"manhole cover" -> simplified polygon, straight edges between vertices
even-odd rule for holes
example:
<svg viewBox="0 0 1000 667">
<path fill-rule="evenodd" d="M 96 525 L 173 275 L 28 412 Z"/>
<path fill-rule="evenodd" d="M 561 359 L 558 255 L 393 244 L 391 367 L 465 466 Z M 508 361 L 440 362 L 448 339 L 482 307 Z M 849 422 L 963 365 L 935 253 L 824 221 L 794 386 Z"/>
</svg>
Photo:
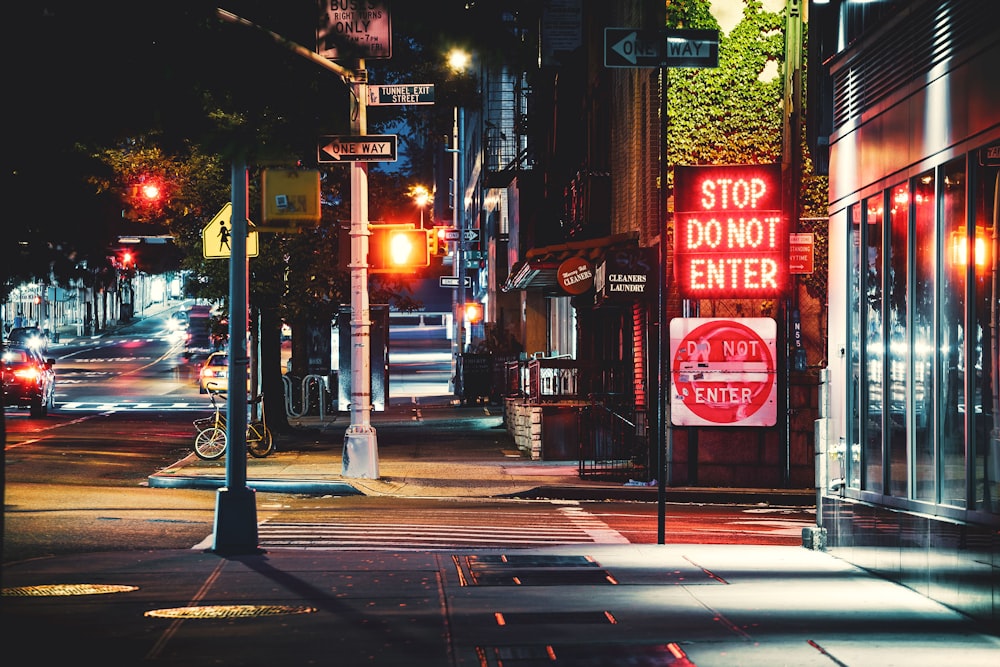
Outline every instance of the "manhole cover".
<svg viewBox="0 0 1000 667">
<path fill-rule="evenodd" d="M 182 607 L 152 610 L 145 612 L 145 617 L 170 618 L 220 619 L 290 615 L 316 612 L 316 608 L 276 605 L 211 605 L 205 606 Z"/>
<path fill-rule="evenodd" d="M 466 560 L 470 567 L 560 567 L 564 568 L 573 567 L 598 567 L 597 563 L 589 556 L 567 555 L 513 554 L 477 554 L 467 556 Z"/>
<path fill-rule="evenodd" d="M 512 665 L 535 666 L 564 664 L 579 667 L 606 667 L 610 665 L 637 667 L 695 667 L 677 643 L 644 645 L 609 644 L 543 645 L 477 646 L 476 652 L 483 667 L 502 667 Z"/>
<path fill-rule="evenodd" d="M 498 626 L 515 625 L 528 625 L 537 626 L 543 624 L 617 624 L 617 618 L 609 611 L 580 611 L 578 612 L 495 612 L 494 616 Z"/>
<path fill-rule="evenodd" d="M 617 580 L 606 570 L 593 570 L 589 569 L 567 570 L 514 569 L 501 571 L 497 570 L 473 571 L 472 576 L 474 583 L 484 586 L 523 585 L 529 586 L 579 585 L 600 584 L 618 584 Z"/>
<path fill-rule="evenodd" d="M 120 585 L 88 584 L 51 584 L 43 585 L 3 588 L 2 597 L 27 597 L 70 596 L 104 594 L 128 592 L 138 590 L 138 586 Z"/>
</svg>

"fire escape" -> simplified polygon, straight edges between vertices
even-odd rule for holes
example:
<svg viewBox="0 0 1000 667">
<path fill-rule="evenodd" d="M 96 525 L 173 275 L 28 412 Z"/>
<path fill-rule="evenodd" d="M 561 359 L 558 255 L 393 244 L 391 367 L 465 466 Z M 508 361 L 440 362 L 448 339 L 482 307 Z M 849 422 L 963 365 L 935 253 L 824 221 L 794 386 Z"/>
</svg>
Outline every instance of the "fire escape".
<svg viewBox="0 0 1000 667">
<path fill-rule="evenodd" d="M 506 188 L 519 172 L 532 169 L 534 163 L 529 150 L 527 134 L 528 130 L 528 104 L 531 92 L 523 73 L 514 73 L 503 67 L 494 73 L 487 86 L 484 114 L 484 184 L 487 189 Z"/>
</svg>

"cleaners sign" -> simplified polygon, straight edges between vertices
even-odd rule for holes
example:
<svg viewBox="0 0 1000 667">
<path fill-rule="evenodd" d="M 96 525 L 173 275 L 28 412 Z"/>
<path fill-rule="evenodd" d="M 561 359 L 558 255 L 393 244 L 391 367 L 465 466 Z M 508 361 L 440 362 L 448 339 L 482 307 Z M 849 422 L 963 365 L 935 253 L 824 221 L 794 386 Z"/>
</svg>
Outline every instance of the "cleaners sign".
<svg viewBox="0 0 1000 667">
<path fill-rule="evenodd" d="M 557 270 L 557 280 L 560 287 L 567 293 L 571 295 L 580 295 L 592 288 L 594 275 L 592 266 L 587 260 L 581 257 L 573 257 L 562 262 Z"/>
<path fill-rule="evenodd" d="M 703 166 L 675 166 L 675 279 L 682 298 L 774 298 L 783 295 L 788 285 L 788 230 L 781 208 L 780 165 Z"/>
<path fill-rule="evenodd" d="M 670 323 L 671 403 L 671 423 L 678 426 L 772 426 L 776 424 L 777 410 L 776 356 L 776 322 L 769 318 L 674 318 Z"/>
</svg>

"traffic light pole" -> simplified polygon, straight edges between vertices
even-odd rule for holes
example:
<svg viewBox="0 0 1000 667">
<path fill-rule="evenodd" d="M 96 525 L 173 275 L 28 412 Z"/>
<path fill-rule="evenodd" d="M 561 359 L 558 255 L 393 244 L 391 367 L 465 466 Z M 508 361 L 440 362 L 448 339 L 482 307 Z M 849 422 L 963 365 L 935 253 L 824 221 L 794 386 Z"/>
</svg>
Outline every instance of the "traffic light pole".
<svg viewBox="0 0 1000 667">
<path fill-rule="evenodd" d="M 226 555 L 259 553 L 255 492 L 247 487 L 246 446 L 247 411 L 247 394 L 246 379 L 249 362 L 247 346 L 248 286 L 248 262 L 246 248 L 248 205 L 248 183 L 245 159 L 234 158 L 231 173 L 231 188 L 232 212 L 231 221 L 229 349 L 229 371 L 227 389 L 227 425 L 226 486 L 217 491 L 212 551 Z"/>
<path fill-rule="evenodd" d="M 376 432 L 370 421 L 371 408 L 370 313 L 368 285 L 368 255 L 370 231 L 368 225 L 368 167 L 365 161 L 356 161 L 351 164 L 350 180 L 351 188 L 351 261 L 349 266 L 351 273 L 351 393 L 350 408 L 351 422 L 346 431 L 342 459 L 342 476 L 350 478 L 378 479 L 379 470 Z M 367 134 L 366 120 L 367 74 L 361 59 L 351 82 L 354 90 L 351 113 L 353 135 L 360 136 Z"/>
<path fill-rule="evenodd" d="M 453 273 L 458 278 L 458 288 L 455 292 L 453 302 L 455 323 L 454 358 L 455 371 L 454 392 L 460 401 L 463 397 L 464 390 L 462 356 L 465 350 L 465 304 L 467 297 L 465 285 L 466 270 L 466 259 L 464 233 L 466 227 L 465 204 L 465 173 L 464 108 L 456 107 L 454 113 L 455 166 L 454 171 L 454 199 L 453 203 L 454 227 L 459 230 L 459 239 L 456 243 L 455 262 Z"/>
</svg>

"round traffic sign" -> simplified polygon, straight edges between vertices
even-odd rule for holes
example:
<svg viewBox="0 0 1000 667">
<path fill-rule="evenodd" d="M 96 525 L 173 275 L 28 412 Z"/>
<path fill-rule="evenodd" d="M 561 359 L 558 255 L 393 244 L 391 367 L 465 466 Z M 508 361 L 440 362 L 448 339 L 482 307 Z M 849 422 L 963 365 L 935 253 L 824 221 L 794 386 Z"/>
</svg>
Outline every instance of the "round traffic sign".
<svg viewBox="0 0 1000 667">
<path fill-rule="evenodd" d="M 689 329 L 682 324 L 680 328 L 688 331 L 673 346 L 671 381 L 674 412 L 671 420 L 677 425 L 773 425 L 776 419 L 774 334 L 769 332 L 770 342 L 749 324 L 764 324 L 769 331 L 774 328 L 774 321 L 766 318 L 746 318 L 742 320 L 726 319 L 711 319 L 679 320 L 694 326 Z M 672 340 L 676 329 L 674 320 L 671 324 Z"/>
</svg>

